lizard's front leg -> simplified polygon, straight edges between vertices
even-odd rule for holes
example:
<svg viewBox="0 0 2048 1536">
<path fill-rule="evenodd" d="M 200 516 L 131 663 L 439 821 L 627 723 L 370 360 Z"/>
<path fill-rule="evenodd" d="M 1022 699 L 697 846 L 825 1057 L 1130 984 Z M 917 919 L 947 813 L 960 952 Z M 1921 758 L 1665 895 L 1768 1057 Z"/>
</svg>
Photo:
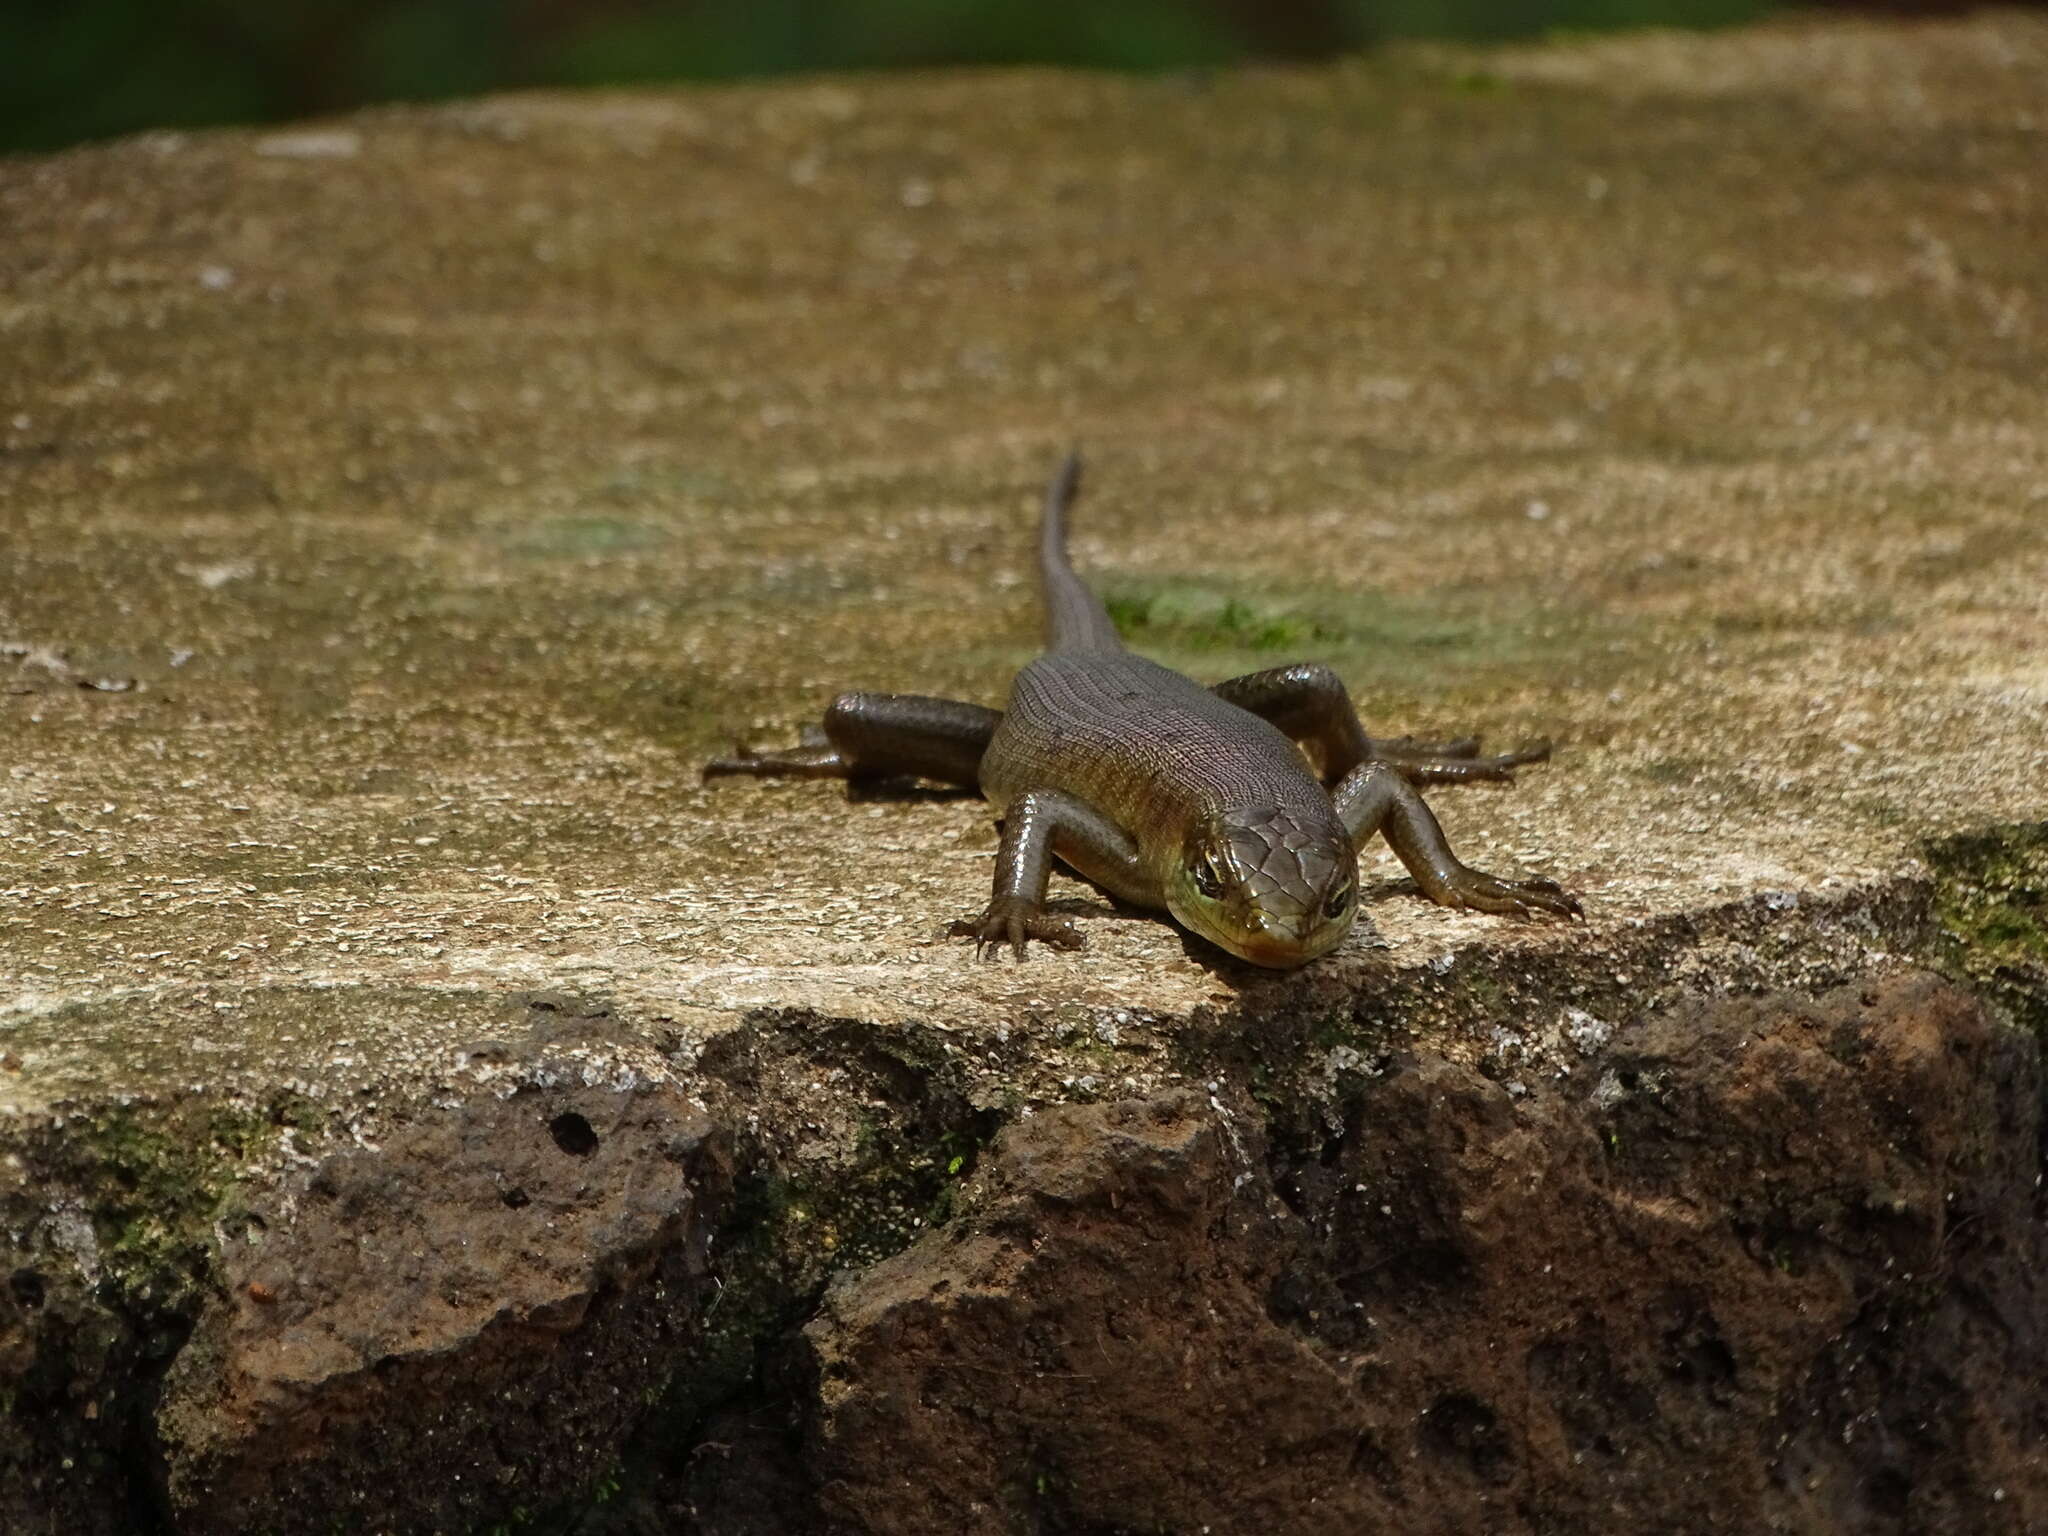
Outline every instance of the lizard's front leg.
<svg viewBox="0 0 2048 1536">
<path fill-rule="evenodd" d="M 1290 737 L 1311 747 L 1320 763 L 1325 785 L 1335 785 L 1365 761 L 1388 762 L 1414 785 L 1512 780 L 1515 767 L 1549 758 L 1549 743 L 1535 743 L 1507 754 L 1480 757 L 1477 737 L 1442 743 L 1417 742 L 1409 738 L 1373 739 L 1366 732 L 1341 677 L 1325 664 L 1305 663 L 1248 674 L 1217 684 L 1212 693 L 1268 721 Z"/>
<path fill-rule="evenodd" d="M 849 691 L 836 697 L 825 713 L 821 731 L 794 748 L 762 753 L 741 747 L 731 756 L 713 759 L 702 767 L 704 779 L 727 776 L 838 778 L 853 780 L 914 777 L 971 788 L 977 786 L 981 757 L 1002 717 L 1000 712 L 974 704 L 926 696 Z"/>
<path fill-rule="evenodd" d="M 1004 812 L 991 902 L 979 919 L 957 921 L 950 930 L 954 936 L 975 938 L 978 955 L 992 956 L 1007 942 L 1021 959 L 1028 938 L 1066 949 L 1080 948 L 1085 940 L 1070 919 L 1049 915 L 1044 909 L 1052 858 L 1056 853 L 1069 862 L 1106 873 L 1110 883 L 1142 884 L 1144 876 L 1136 841 L 1114 823 L 1077 798 L 1056 790 L 1029 790 L 1012 798 Z"/>
<path fill-rule="evenodd" d="M 1439 823 L 1414 786 L 1391 764 L 1374 761 L 1359 766 L 1338 785 L 1332 797 L 1339 816 L 1355 842 L 1380 832 L 1428 898 L 1445 906 L 1525 916 L 1542 913 L 1570 918 L 1583 915 L 1580 904 L 1573 895 L 1549 879 L 1505 880 L 1468 867 L 1453 855 Z"/>
</svg>

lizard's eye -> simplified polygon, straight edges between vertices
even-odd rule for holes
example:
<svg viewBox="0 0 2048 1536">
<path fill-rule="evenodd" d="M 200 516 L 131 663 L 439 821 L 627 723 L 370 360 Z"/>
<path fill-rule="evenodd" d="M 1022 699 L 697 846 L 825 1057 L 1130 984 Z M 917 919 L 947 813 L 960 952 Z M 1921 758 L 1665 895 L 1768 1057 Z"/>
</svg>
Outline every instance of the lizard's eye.
<svg viewBox="0 0 2048 1536">
<path fill-rule="evenodd" d="M 1206 898 L 1213 900 L 1221 899 L 1224 893 L 1223 883 L 1212 862 L 1205 857 L 1195 862 L 1190 871 L 1197 890 Z"/>
<path fill-rule="evenodd" d="M 1324 916 L 1329 919 L 1335 919 L 1341 916 L 1351 905 L 1355 892 L 1355 884 L 1347 883 L 1331 894 L 1326 901 L 1323 908 Z"/>
</svg>

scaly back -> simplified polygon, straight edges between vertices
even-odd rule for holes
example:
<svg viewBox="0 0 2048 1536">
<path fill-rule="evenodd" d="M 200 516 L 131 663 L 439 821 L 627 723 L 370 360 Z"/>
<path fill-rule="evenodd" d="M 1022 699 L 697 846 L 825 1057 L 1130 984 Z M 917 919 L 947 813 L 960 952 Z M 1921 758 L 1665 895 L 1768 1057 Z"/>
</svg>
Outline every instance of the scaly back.
<svg viewBox="0 0 2048 1536">
<path fill-rule="evenodd" d="M 1104 606 L 1075 574 L 1066 552 L 1066 517 L 1080 489 L 1081 463 L 1078 451 L 1069 451 L 1047 488 L 1042 517 L 1039 554 L 1041 580 L 1046 613 L 1046 652 L 1120 651 L 1125 648 Z"/>
</svg>

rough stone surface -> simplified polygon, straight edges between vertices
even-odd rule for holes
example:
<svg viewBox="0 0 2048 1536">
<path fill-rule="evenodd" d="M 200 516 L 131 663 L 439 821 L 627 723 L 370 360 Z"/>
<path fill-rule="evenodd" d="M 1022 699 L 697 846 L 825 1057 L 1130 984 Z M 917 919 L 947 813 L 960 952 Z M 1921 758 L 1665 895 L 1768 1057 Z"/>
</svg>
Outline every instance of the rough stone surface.
<svg viewBox="0 0 2048 1536">
<path fill-rule="evenodd" d="M 718 1210 L 724 1176 L 702 1113 L 668 1089 L 639 1087 L 482 1095 L 366 1148 L 333 1154 L 242 1212 L 243 1241 L 225 1243 L 219 1272 L 227 1304 L 213 1307 L 170 1371 L 159 1417 L 173 1503 L 193 1512 L 189 1529 L 232 1531 L 289 1527 L 309 1504 L 343 1525 L 460 1529 L 552 1485 L 584 1479 L 670 1377 L 705 1297 L 709 1227 L 699 1206 Z"/>
<path fill-rule="evenodd" d="M 998 1214 L 1121 1168 L 1167 1244 L 1221 1223 L 1187 1279 L 1219 1309 L 1170 1324 L 1285 1434 L 1285 1454 L 1191 1416 L 1241 1478 L 1187 1485 L 1228 1529 L 1311 1491 L 1403 1531 L 1431 1498 L 1481 1524 L 1747 1512 L 1791 1530 L 1852 1516 L 1921 1531 L 2039 1520 L 2038 1424 L 1984 1372 L 2029 1342 L 2039 1306 L 1982 1240 L 2033 1253 L 2011 1182 L 2038 1152 L 2019 1088 L 2048 1012 L 2048 498 L 2047 24 L 1997 14 L 1934 27 L 1792 25 L 1178 79 L 973 74 L 476 102 L 269 133 L 161 134 L 0 167 L 0 1529 L 276 1531 L 618 1523 L 735 1531 L 928 1519 L 845 1429 L 930 1453 L 998 1521 L 1137 1530 L 1174 1474 L 1160 1458 L 1046 1460 L 1058 1381 L 991 1386 L 986 1424 L 901 1428 L 885 1363 L 830 1378 L 892 1327 L 1004 1327 L 1075 1322 L 1038 1284 L 1098 1251 L 1151 1276 L 1128 1231 L 1048 1205 L 1048 1248 L 1025 1259 Z M 733 737 L 784 739 L 848 683 L 995 699 L 1035 636 L 1025 537 L 1038 482 L 1072 437 L 1092 453 L 1078 552 L 1139 647 L 1207 678 L 1308 657 L 1337 665 L 1379 730 L 1555 736 L 1559 757 L 1511 791 L 1442 796 L 1445 823 L 1476 864 L 1573 884 L 1592 920 L 1571 930 L 1430 910 L 1382 862 L 1344 950 L 1294 976 L 1258 976 L 1069 884 L 1088 949 L 981 967 L 943 929 L 983 901 L 994 835 L 973 799 L 695 782 L 694 763 Z M 1998 1023 L 1954 1000 L 1825 1006 L 1861 1062 L 1804 1051 L 1801 1001 L 1934 965 L 1970 985 Z M 1771 995 L 1756 1024 L 1811 1105 L 1677 1050 L 1681 1019 L 1722 1040 L 1741 998 Z M 1019 1279 L 979 1321 L 921 1292 L 934 1228 Z M 1662 1060 L 1698 1100 L 1657 1111 L 1624 1077 Z M 1181 1369 L 1117 1340 L 1130 1404 Z M 1884 1118 L 1892 1077 L 1944 1096 L 1919 1129 Z M 1179 1316 L 1148 1280 L 1119 1302 L 1141 1336 Z M 1863 1179 L 1909 1203 L 1857 1227 Z M 1988 1214 L 1950 1221 L 1933 1168 Z M 1979 1043 L 1914 1067 L 1921 1036 Z"/>
<path fill-rule="evenodd" d="M 972 1215 L 833 1289 L 805 1336 L 815 1359 L 814 1455 L 823 1506 L 849 1531 L 936 1532 L 1060 1529 L 1155 1531 L 2028 1531 L 2048 1513 L 2048 1311 L 2038 1152 L 2038 1054 L 1952 987 L 1912 976 L 1805 1000 L 1783 996 L 1686 1006 L 1641 1021 L 1596 1070 L 1525 1086 L 1423 1052 L 1352 1077 L 1304 1146 L 1266 1142 L 1258 1113 L 1195 1095 L 1045 1111 L 1003 1133 Z"/>
</svg>

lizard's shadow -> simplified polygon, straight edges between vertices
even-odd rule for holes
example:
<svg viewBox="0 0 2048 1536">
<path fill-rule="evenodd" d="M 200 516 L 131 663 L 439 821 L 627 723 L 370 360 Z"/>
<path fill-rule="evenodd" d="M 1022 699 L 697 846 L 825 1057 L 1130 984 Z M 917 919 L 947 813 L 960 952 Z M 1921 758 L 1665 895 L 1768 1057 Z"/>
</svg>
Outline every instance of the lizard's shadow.
<svg viewBox="0 0 2048 1536">
<path fill-rule="evenodd" d="M 852 803 L 941 803 L 981 799 L 981 791 L 971 787 L 939 785 L 908 778 L 846 780 L 846 799 Z"/>
<path fill-rule="evenodd" d="M 1362 917 L 1366 908 L 1394 899 L 1424 899 L 1420 887 L 1411 877 L 1390 877 L 1368 883 L 1362 880 L 1359 887 L 1359 899 Z"/>
<path fill-rule="evenodd" d="M 1072 898 L 1048 902 L 1047 909 L 1085 918 L 1110 916 L 1166 924 L 1178 939 L 1187 958 L 1221 981 L 1238 984 L 1277 974 L 1242 961 L 1208 940 L 1191 933 L 1158 909 L 1125 903 L 1102 891 L 1094 899 Z"/>
<path fill-rule="evenodd" d="M 1112 916 L 1140 918 L 1154 915 L 1141 908 L 1123 906 L 1107 898 L 1066 897 L 1050 899 L 1045 903 L 1044 910 L 1049 913 L 1086 918 L 1100 918 Z"/>
</svg>

